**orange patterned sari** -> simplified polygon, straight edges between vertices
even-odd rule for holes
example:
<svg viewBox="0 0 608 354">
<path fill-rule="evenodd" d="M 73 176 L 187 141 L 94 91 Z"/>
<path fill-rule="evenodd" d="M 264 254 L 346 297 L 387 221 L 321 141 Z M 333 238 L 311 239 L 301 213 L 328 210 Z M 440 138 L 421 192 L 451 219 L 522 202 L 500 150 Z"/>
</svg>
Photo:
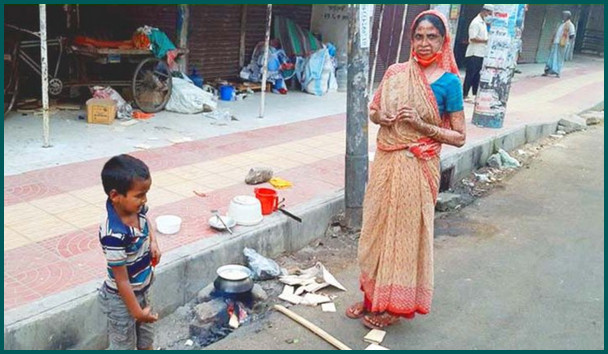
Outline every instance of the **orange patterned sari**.
<svg viewBox="0 0 608 354">
<path fill-rule="evenodd" d="M 440 173 L 439 155 L 442 144 L 420 134 L 407 123 L 399 122 L 390 127 L 382 126 L 379 131 L 377 141 L 377 150 L 371 170 L 363 207 L 363 225 L 359 243 L 358 258 L 361 271 L 360 284 L 364 297 L 366 310 L 375 313 L 387 312 L 391 315 L 412 318 L 417 314 L 426 314 L 430 311 L 433 293 L 433 230 L 434 208 L 437 196 Z M 420 66 L 411 56 L 408 62 L 389 66 L 369 108 L 396 116 L 399 108 L 406 104 L 416 109 L 425 122 L 439 126 L 448 127 L 450 121 L 440 116 L 435 97 Z M 447 34 L 437 62 L 444 71 L 459 74 L 450 45 L 449 34 Z M 418 15 L 433 14 L 440 18 L 447 28 L 447 22 L 443 15 L 435 11 L 426 11 Z"/>
</svg>

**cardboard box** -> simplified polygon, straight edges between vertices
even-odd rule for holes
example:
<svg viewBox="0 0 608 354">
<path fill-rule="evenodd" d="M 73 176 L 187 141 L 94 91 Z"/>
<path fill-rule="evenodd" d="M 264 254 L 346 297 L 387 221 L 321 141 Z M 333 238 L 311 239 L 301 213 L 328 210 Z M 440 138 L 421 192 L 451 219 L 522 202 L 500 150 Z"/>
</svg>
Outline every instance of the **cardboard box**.
<svg viewBox="0 0 608 354">
<path fill-rule="evenodd" d="M 109 99 L 90 99 L 86 102 L 87 108 L 87 122 L 93 124 L 112 124 L 116 116 L 117 110 L 116 101 Z"/>
</svg>

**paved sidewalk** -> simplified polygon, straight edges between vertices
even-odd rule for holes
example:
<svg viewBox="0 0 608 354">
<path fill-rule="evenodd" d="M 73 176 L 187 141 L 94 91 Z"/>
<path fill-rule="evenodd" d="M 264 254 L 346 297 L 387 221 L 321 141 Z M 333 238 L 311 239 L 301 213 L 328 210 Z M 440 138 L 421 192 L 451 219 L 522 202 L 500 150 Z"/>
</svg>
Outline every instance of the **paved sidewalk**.
<svg viewBox="0 0 608 354">
<path fill-rule="evenodd" d="M 331 193 L 344 187 L 345 115 L 337 114 L 310 120 L 270 127 L 132 153 L 146 162 L 152 170 L 153 185 L 149 197 L 151 219 L 163 214 L 175 214 L 183 218 L 181 233 L 171 236 L 159 235 L 160 246 L 165 253 L 192 242 L 218 235 L 206 225 L 212 208 L 225 212 L 231 197 L 240 194 L 253 194 L 253 188 L 244 184 L 243 179 L 250 167 L 264 165 L 272 167 L 276 175 L 293 182 L 294 187 L 279 193 L 286 198 L 288 208 Z M 105 265 L 96 234 L 105 199 L 98 175 L 106 158 L 101 158 L 4 177 L 4 311 L 10 310 L 52 294 L 58 293 L 104 276 Z M 572 65 L 560 79 L 536 77 L 521 79 L 512 86 L 505 127 L 498 131 L 468 126 L 468 144 L 525 124 L 555 121 L 558 116 L 576 113 L 604 100 L 604 61 L 590 61 L 582 65 Z M 376 128 L 370 129 L 370 150 L 372 150 Z M 470 122 L 472 106 L 466 105 L 467 118 Z M 193 191 L 207 193 L 205 198 L 194 196 Z M 446 146 L 444 152 L 454 149 Z"/>
</svg>

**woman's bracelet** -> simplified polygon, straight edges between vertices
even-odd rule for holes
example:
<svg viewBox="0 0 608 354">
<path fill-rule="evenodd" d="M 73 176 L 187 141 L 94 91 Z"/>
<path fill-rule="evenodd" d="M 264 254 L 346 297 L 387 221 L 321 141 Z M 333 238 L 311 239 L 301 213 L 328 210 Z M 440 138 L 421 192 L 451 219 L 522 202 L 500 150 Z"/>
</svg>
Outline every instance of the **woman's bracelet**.
<svg viewBox="0 0 608 354">
<path fill-rule="evenodd" d="M 432 129 L 432 133 L 428 136 L 432 138 L 437 136 L 440 132 L 440 128 L 436 126 L 433 126 Z"/>
</svg>

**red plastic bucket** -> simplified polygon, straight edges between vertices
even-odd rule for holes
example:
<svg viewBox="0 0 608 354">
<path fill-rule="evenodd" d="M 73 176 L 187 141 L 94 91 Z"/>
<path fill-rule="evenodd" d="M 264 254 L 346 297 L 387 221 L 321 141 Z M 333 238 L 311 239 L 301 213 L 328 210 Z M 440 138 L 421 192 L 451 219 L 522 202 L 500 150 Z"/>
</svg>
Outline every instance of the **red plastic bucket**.
<svg viewBox="0 0 608 354">
<path fill-rule="evenodd" d="M 276 190 L 268 188 L 255 188 L 254 190 L 256 198 L 261 201 L 262 213 L 264 215 L 268 215 L 272 213 L 277 210 L 278 206 L 278 195 Z"/>
</svg>

